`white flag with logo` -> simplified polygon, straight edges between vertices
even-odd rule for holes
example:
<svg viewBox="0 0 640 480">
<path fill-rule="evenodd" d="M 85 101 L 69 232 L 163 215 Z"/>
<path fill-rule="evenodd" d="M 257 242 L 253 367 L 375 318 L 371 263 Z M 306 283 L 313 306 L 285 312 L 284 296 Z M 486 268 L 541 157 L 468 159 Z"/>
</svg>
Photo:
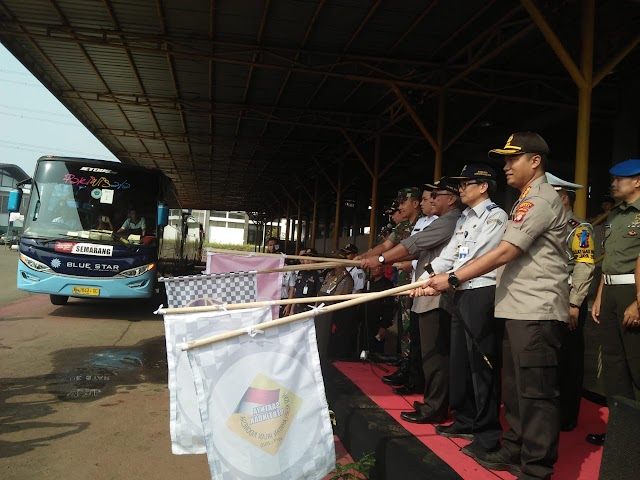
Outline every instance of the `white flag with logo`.
<svg viewBox="0 0 640 480">
<path fill-rule="evenodd" d="M 321 479 L 335 468 L 334 442 L 318 354 L 313 317 L 304 320 L 266 329 L 252 335 L 244 335 L 188 350 L 189 361 L 193 371 L 212 479 L 228 480 L 289 479 Z M 212 334 L 257 324 L 271 319 L 270 307 L 228 312 L 225 318 L 218 316 L 208 323 Z"/>
<path fill-rule="evenodd" d="M 170 427 L 172 450 L 173 454 L 202 454 L 206 453 L 193 378 L 186 353 L 179 348 L 179 344 L 188 339 L 198 338 L 210 331 L 207 326 L 207 322 L 215 322 L 216 314 L 207 313 L 204 320 L 196 320 L 203 317 L 203 313 L 194 320 L 186 315 L 164 315 L 168 370 L 168 383 L 170 395 Z M 197 306 L 227 303 L 240 303 L 256 301 L 256 272 L 244 272 L 242 273 L 192 276 L 161 279 L 165 283 L 170 307 Z M 227 329 L 239 328 L 226 325 Z"/>
</svg>

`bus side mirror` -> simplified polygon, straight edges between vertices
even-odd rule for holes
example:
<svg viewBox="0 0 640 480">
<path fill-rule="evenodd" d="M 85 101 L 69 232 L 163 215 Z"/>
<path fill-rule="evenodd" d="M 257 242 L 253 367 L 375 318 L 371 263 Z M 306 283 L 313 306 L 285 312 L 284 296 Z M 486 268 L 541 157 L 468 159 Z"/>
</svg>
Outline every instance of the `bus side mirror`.
<svg viewBox="0 0 640 480">
<path fill-rule="evenodd" d="M 9 192 L 9 196 L 7 208 L 8 213 L 19 212 L 22 199 L 22 193 L 23 195 L 22 189 L 14 189 Z"/>
<path fill-rule="evenodd" d="M 168 225 L 169 215 L 169 209 L 167 205 L 163 203 L 159 203 L 157 209 L 157 225 L 160 227 L 164 227 Z"/>
</svg>

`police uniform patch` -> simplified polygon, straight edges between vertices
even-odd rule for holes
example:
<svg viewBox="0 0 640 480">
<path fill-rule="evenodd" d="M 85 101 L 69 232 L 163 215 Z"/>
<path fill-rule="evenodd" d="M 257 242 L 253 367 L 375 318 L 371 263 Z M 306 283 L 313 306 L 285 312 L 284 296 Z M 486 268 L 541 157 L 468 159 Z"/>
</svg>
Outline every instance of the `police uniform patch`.
<svg viewBox="0 0 640 480">
<path fill-rule="evenodd" d="M 489 205 L 485 208 L 489 211 L 493 210 L 494 209 L 500 207 L 495 203 L 493 203 Z"/>
<path fill-rule="evenodd" d="M 577 227 L 580 223 L 574 219 L 572 218 L 571 217 L 568 221 L 569 226 L 573 228 Z"/>
<path fill-rule="evenodd" d="M 525 198 L 527 194 L 528 194 L 531 189 L 531 186 L 528 186 L 522 193 L 519 198 L 520 199 L 521 199 Z"/>
<path fill-rule="evenodd" d="M 522 202 L 518 207 L 513 220 L 515 223 L 519 223 L 523 221 L 527 212 L 535 205 L 531 202 Z"/>
<path fill-rule="evenodd" d="M 579 244 L 580 248 L 585 248 L 589 247 L 590 243 L 589 241 L 590 237 L 589 231 L 585 228 L 579 235 Z"/>
</svg>

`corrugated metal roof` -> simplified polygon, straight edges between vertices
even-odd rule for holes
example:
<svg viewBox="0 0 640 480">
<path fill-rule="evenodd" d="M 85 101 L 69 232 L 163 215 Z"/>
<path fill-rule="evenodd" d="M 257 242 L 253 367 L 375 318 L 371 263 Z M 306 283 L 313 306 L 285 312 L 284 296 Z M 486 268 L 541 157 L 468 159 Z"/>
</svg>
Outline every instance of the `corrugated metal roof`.
<svg viewBox="0 0 640 480">
<path fill-rule="evenodd" d="M 481 152 L 503 141 L 505 132 L 522 127 L 550 129 L 555 121 L 566 124 L 567 112 L 574 112 L 578 90 L 519 2 L 508 0 L 405 0 L 401 2 L 350 0 L 298 1 L 212 0 L 0 0 L 0 39 L 122 162 L 159 167 L 175 180 L 183 204 L 188 207 L 256 211 L 279 209 L 278 201 L 298 188 L 310 190 L 319 178 L 322 192 L 332 194 L 327 180 L 340 164 L 347 184 L 370 184 L 369 177 L 346 137 L 368 158 L 372 158 L 374 138 L 380 134 L 383 165 L 398 161 L 381 180 L 382 189 L 394 190 L 408 179 L 431 180 L 434 153 L 389 86 L 395 82 L 435 137 L 439 91 L 446 94 L 445 169 L 458 169 L 472 150 Z M 595 64 L 599 69 L 639 36 L 640 2 L 597 2 Z M 574 60 L 579 65 L 581 2 L 567 0 L 535 2 Z M 610 116 L 617 92 L 605 83 L 594 92 L 593 121 Z M 637 68 L 637 49 L 617 67 L 617 72 Z"/>
</svg>

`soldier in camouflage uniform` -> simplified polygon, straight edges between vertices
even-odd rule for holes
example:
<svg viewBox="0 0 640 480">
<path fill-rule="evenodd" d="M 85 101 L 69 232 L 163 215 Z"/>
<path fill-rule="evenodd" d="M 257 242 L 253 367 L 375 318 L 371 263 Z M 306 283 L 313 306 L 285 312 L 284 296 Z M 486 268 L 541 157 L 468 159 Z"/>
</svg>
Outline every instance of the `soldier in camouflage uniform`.
<svg viewBox="0 0 640 480">
<path fill-rule="evenodd" d="M 412 187 L 408 187 L 400 190 L 394 203 L 397 207 L 398 211 L 403 219 L 394 229 L 385 242 L 375 247 L 371 250 L 363 255 L 356 258 L 372 262 L 372 266 L 377 266 L 381 264 L 377 260 L 378 256 L 389 250 L 402 241 L 410 236 L 413 229 L 421 216 L 420 204 L 421 200 L 421 194 L 419 189 Z M 400 297 L 401 311 L 401 324 L 398 329 L 401 336 L 400 346 L 403 357 L 408 356 L 409 348 L 409 330 L 411 299 L 408 297 Z M 411 262 L 405 262 L 406 268 L 399 268 L 397 271 L 397 286 L 405 285 L 411 282 L 411 277 L 412 267 Z M 363 263 L 363 267 L 370 268 Z"/>
</svg>

